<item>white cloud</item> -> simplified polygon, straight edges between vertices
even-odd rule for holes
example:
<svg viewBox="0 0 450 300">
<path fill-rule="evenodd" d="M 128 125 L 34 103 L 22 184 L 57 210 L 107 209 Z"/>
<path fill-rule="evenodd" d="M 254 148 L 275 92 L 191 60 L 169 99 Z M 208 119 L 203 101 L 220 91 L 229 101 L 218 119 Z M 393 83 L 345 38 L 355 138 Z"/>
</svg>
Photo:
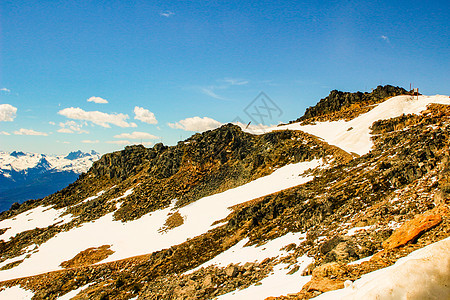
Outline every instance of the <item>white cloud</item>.
<svg viewBox="0 0 450 300">
<path fill-rule="evenodd" d="M 61 128 L 57 130 L 57 132 L 62 133 L 74 133 L 73 131 L 67 128 Z"/>
<path fill-rule="evenodd" d="M 249 83 L 249 81 L 241 79 L 233 78 L 225 78 L 223 81 L 231 85 L 245 85 Z"/>
<path fill-rule="evenodd" d="M 52 126 L 56 125 L 56 123 L 52 121 L 47 122 L 51 125 L 54 125 Z"/>
<path fill-rule="evenodd" d="M 100 97 L 96 97 L 94 96 L 87 99 L 87 102 L 92 102 L 100 104 L 105 104 L 109 102 L 107 100 Z"/>
<path fill-rule="evenodd" d="M 171 11 L 162 11 L 164 12 L 160 12 L 160 16 L 167 17 L 167 18 L 172 16 L 176 14 L 175 13 Z"/>
<path fill-rule="evenodd" d="M 43 132 L 39 132 L 32 129 L 27 129 L 21 128 L 20 130 L 12 132 L 16 135 L 24 135 L 41 136 L 48 136 L 48 134 Z"/>
<path fill-rule="evenodd" d="M 0 91 L 8 93 L 12 92 L 8 89 L 6 88 L 5 88 L 0 88 Z"/>
<path fill-rule="evenodd" d="M 135 117 L 133 118 L 149 124 L 157 124 L 158 122 L 155 117 L 154 113 L 153 113 L 150 111 L 141 107 L 136 106 L 134 109 Z"/>
<path fill-rule="evenodd" d="M 382 35 L 379 37 L 388 43 L 390 43 L 390 40 L 388 36 Z"/>
<path fill-rule="evenodd" d="M 99 140 L 83 140 L 80 142 L 87 144 L 94 144 L 99 143 Z"/>
<path fill-rule="evenodd" d="M 121 113 L 117 114 L 111 114 L 105 113 L 98 111 L 85 111 L 80 108 L 69 107 L 59 111 L 58 114 L 59 114 L 71 119 L 89 121 L 93 123 L 106 128 L 110 128 L 109 123 L 123 128 L 126 127 L 137 127 L 137 125 L 131 122 L 129 123 L 125 121 L 129 118 L 129 116 Z"/>
<path fill-rule="evenodd" d="M 57 132 L 64 133 L 79 133 L 77 134 L 86 133 L 90 133 L 87 131 L 82 129 L 83 125 L 81 124 L 79 124 L 74 121 L 68 121 L 64 123 L 61 122 L 59 123 L 60 129 L 57 130 Z"/>
<path fill-rule="evenodd" d="M 111 144 L 123 145 L 127 145 L 131 144 L 131 142 L 126 140 L 119 140 L 117 141 L 106 141 L 106 143 Z"/>
<path fill-rule="evenodd" d="M 4 131 L 0 131 L 0 135 L 10 135 L 10 133 Z"/>
<path fill-rule="evenodd" d="M 148 133 L 142 132 L 134 132 L 132 133 L 124 133 L 117 135 L 114 136 L 114 138 L 123 139 L 158 139 L 159 137 L 153 135 Z"/>
<path fill-rule="evenodd" d="M 206 95 L 207 95 L 216 99 L 223 100 L 227 100 L 227 99 L 219 95 L 214 91 L 216 87 L 212 86 L 209 87 L 200 89 L 202 90 L 200 91 Z"/>
<path fill-rule="evenodd" d="M 2 121 L 6 122 L 7 121 L 13 121 L 16 116 L 17 110 L 17 108 L 9 104 L 0 104 L 0 122 Z"/>
<path fill-rule="evenodd" d="M 197 117 L 187 118 L 185 119 L 175 123 L 168 123 L 168 124 L 171 128 L 178 129 L 182 129 L 186 131 L 191 131 L 202 132 L 208 130 L 214 129 L 219 127 L 223 124 L 220 122 L 208 117 L 203 117 L 203 118 L 196 116 Z"/>
</svg>

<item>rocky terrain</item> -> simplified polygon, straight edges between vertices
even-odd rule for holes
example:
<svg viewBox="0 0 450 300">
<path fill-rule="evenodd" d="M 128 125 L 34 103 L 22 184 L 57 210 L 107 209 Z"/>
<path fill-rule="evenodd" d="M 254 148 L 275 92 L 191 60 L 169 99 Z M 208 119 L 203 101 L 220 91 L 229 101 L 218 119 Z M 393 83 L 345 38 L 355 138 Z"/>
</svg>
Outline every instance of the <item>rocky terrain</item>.
<svg viewBox="0 0 450 300">
<path fill-rule="evenodd" d="M 253 135 L 230 123 L 215 130 L 197 134 L 171 148 L 158 143 L 152 148 L 131 145 L 122 151 L 106 154 L 75 182 L 59 192 L 39 200 L 28 201 L 0 214 L 0 279 L 5 293 L 14 291 L 30 293 L 32 299 L 182 299 L 307 299 L 349 286 L 366 274 L 392 265 L 414 251 L 444 240 L 450 236 L 449 204 L 450 200 L 450 98 L 430 99 L 427 109 L 390 118 L 381 118 L 370 125 L 371 150 L 360 154 L 350 153 L 320 137 L 301 131 L 277 127 L 265 134 Z M 327 122 L 336 120 L 336 111 L 351 111 L 355 104 L 376 110 L 388 97 L 402 93 L 402 88 L 379 87 L 371 93 L 349 93 L 335 92 L 306 113 L 299 121 Z M 392 104 L 413 105 L 427 99 L 391 98 Z M 446 299 L 450 294 L 447 281 L 443 290 L 436 299 Z M 358 111 L 362 116 L 369 111 Z"/>
<path fill-rule="evenodd" d="M 317 121 L 332 121 L 341 119 L 350 120 L 361 114 L 367 112 L 377 104 L 391 97 L 399 95 L 407 95 L 411 93 L 400 87 L 396 87 L 389 85 L 384 86 L 379 86 L 370 92 L 344 92 L 336 90 L 332 90 L 328 96 L 320 100 L 315 106 L 307 108 L 304 115 L 296 120 L 288 123 L 302 122 L 307 123 Z"/>
</svg>

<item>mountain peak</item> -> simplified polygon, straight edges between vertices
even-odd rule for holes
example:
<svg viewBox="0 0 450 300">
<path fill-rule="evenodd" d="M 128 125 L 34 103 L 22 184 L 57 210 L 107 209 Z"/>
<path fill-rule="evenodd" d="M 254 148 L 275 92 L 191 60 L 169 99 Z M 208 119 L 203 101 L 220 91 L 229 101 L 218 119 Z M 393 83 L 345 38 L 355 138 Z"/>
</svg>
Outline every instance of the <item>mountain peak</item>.
<svg viewBox="0 0 450 300">
<path fill-rule="evenodd" d="M 12 152 L 8 155 L 18 158 L 23 156 L 27 156 L 26 155 L 24 152 L 20 151 L 14 151 Z"/>
<path fill-rule="evenodd" d="M 79 150 L 78 151 L 74 151 L 69 153 L 65 158 L 66 159 L 70 160 L 74 160 L 85 157 L 99 154 L 97 152 L 93 150 L 92 149 L 90 153 L 81 152 L 83 151 Z"/>
<path fill-rule="evenodd" d="M 346 119 L 354 117 L 361 113 L 367 112 L 367 110 L 370 106 L 384 101 L 390 97 L 409 94 L 411 93 L 401 87 L 389 85 L 382 86 L 380 84 L 378 87 L 370 92 L 344 92 L 337 90 L 332 90 L 328 96 L 322 99 L 314 106 L 307 108 L 303 116 L 292 122 L 311 121 L 322 121 L 331 119 L 334 120 L 338 118 L 346 118 Z"/>
</svg>

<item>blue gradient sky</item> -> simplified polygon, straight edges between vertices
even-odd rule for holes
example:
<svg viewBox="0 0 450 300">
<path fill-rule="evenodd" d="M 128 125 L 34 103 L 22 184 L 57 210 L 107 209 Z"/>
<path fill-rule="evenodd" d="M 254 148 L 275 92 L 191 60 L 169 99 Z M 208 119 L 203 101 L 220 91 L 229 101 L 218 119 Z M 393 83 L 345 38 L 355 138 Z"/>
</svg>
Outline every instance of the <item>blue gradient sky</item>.
<svg viewBox="0 0 450 300">
<path fill-rule="evenodd" d="M 146 1 L 15 1 L 0 2 L 0 104 L 8 104 L 18 109 L 12 117 L 9 105 L 3 115 L 0 108 L 0 151 L 18 150 L 47 153 L 63 153 L 73 150 L 96 150 L 103 153 L 124 148 L 123 141 L 173 144 L 193 134 L 180 120 L 195 117 L 209 117 L 221 123 L 230 122 L 238 116 L 247 123 L 243 109 L 263 90 L 284 112 L 274 123 L 297 119 L 305 110 L 334 89 L 349 91 L 368 91 L 381 83 L 408 87 L 411 82 L 425 94 L 450 94 L 450 67 L 449 6 L 447 1 Z M 108 128 L 89 121 L 72 119 L 58 112 L 70 107 L 79 108 L 85 112 L 97 111 L 112 115 L 121 113 L 130 116 L 125 120 L 130 127 L 122 127 L 112 124 Z M 146 123 L 134 118 L 136 105 L 154 113 L 157 122 Z M 158 137 L 154 139 L 121 133 L 143 132 Z M 108 100 L 107 105 L 86 101 L 93 96 Z M 31 132 L 22 129 L 33 130 L 44 135 L 25 135 Z"/>
</svg>

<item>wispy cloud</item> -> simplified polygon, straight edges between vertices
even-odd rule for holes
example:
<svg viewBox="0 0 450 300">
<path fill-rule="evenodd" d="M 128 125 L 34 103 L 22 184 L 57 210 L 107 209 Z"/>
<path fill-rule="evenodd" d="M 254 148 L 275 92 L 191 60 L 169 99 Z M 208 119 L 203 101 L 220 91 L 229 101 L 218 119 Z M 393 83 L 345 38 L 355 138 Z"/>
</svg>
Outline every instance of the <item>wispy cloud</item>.
<svg viewBox="0 0 450 300">
<path fill-rule="evenodd" d="M 140 107 L 136 106 L 134 109 L 135 117 L 133 118 L 141 121 L 145 123 L 152 124 L 157 124 L 158 122 L 154 114 L 150 111 L 142 107 Z"/>
<path fill-rule="evenodd" d="M 0 122 L 4 122 L 13 121 L 16 116 L 17 110 L 17 108 L 9 104 L 0 104 Z"/>
<path fill-rule="evenodd" d="M 181 129 L 187 131 L 202 132 L 208 130 L 214 129 L 219 127 L 223 124 L 222 123 L 211 118 L 207 117 L 205 117 L 201 118 L 201 117 L 196 116 L 194 117 L 185 119 L 175 123 L 168 123 L 168 125 L 172 128 L 177 129 Z"/>
<path fill-rule="evenodd" d="M 390 44 L 390 40 L 388 36 L 384 35 L 381 35 L 380 38 L 386 42 Z"/>
<path fill-rule="evenodd" d="M 229 84 L 232 85 L 245 85 L 249 83 L 249 81 L 243 79 L 231 78 L 224 78 L 223 80 L 224 82 Z"/>
<path fill-rule="evenodd" d="M 5 88 L 0 88 L 0 91 L 3 92 L 9 93 L 12 91 L 10 89 L 3 87 Z"/>
<path fill-rule="evenodd" d="M 241 86 L 246 85 L 250 82 L 248 80 L 237 78 L 233 78 L 227 77 L 227 78 L 215 80 L 219 84 L 212 85 L 205 87 L 201 87 L 200 90 L 202 93 L 213 98 L 221 100 L 230 100 L 216 92 L 219 91 L 217 90 L 222 91 L 222 92 L 231 88 L 234 86 Z"/>
<path fill-rule="evenodd" d="M 0 135 L 10 135 L 10 133 L 4 131 L 0 131 Z"/>
<path fill-rule="evenodd" d="M 61 122 L 59 123 L 60 129 L 57 130 L 57 132 L 64 133 L 75 133 L 79 134 L 84 133 L 90 133 L 87 131 L 82 129 L 83 125 L 81 124 L 79 124 L 74 121 L 68 121 L 64 123 Z"/>
<path fill-rule="evenodd" d="M 211 87 L 201 88 L 201 92 L 204 94 L 216 99 L 223 100 L 227 100 L 227 99 L 219 95 L 214 91 L 217 88 L 213 86 L 209 86 Z"/>
<path fill-rule="evenodd" d="M 125 120 L 129 119 L 129 115 L 120 113 L 116 114 L 110 114 L 98 111 L 85 111 L 80 108 L 69 107 L 59 111 L 60 112 L 57 113 L 70 119 L 78 120 L 89 121 L 95 124 L 106 128 L 110 128 L 110 124 L 112 124 L 122 128 L 129 127 L 138 127 L 135 123 L 130 122 L 130 123 L 126 122 Z"/>
<path fill-rule="evenodd" d="M 23 135 L 40 136 L 48 136 L 48 134 L 43 132 L 36 131 L 32 129 L 26 129 L 22 128 L 17 131 L 12 132 L 16 135 Z"/>
<path fill-rule="evenodd" d="M 93 102 L 99 104 L 107 104 L 108 102 L 107 100 L 100 97 L 96 97 L 94 96 L 89 98 L 88 97 L 87 102 Z"/>
<path fill-rule="evenodd" d="M 175 15 L 175 13 L 171 11 L 167 11 L 169 10 L 160 12 L 160 16 L 167 17 L 167 18 Z"/>
<path fill-rule="evenodd" d="M 95 144 L 99 143 L 99 140 L 83 140 L 80 142 L 87 144 Z"/>
<path fill-rule="evenodd" d="M 156 136 L 145 132 L 135 132 L 131 133 L 124 133 L 117 135 L 114 136 L 114 138 L 123 139 L 158 139 L 160 138 Z"/>
</svg>

